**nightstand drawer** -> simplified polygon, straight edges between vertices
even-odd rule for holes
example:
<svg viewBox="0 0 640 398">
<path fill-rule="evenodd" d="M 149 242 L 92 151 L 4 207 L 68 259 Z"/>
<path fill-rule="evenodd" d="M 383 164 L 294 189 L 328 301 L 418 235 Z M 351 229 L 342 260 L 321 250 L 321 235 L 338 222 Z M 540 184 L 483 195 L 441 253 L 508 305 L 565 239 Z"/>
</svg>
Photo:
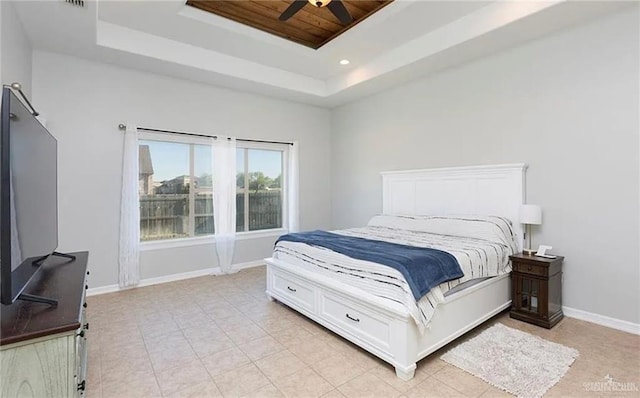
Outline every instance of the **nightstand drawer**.
<svg viewBox="0 0 640 398">
<path fill-rule="evenodd" d="M 527 274 L 541 276 L 548 276 L 547 272 L 548 268 L 544 266 L 537 265 L 517 262 L 515 262 L 514 266 L 514 270 L 517 272 Z"/>
</svg>

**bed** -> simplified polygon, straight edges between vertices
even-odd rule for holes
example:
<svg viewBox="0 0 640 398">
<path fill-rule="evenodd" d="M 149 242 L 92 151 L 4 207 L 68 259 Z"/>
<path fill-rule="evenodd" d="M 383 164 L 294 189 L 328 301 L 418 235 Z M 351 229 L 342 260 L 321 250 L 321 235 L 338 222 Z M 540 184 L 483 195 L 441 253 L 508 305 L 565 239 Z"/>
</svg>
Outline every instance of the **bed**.
<svg viewBox="0 0 640 398">
<path fill-rule="evenodd" d="M 495 257 L 503 259 L 494 265 L 495 270 L 473 278 L 467 277 L 473 264 L 460 264 L 466 276 L 446 286 L 439 285 L 426 301 L 436 304 L 427 306 L 423 299 L 415 301 L 413 307 L 401 293 L 383 293 L 362 282 L 322 265 L 337 264 L 351 268 L 342 256 L 329 250 L 294 242 L 279 242 L 272 258 L 267 259 L 267 295 L 285 304 L 391 364 L 395 367 L 397 376 L 405 380 L 412 379 L 418 361 L 510 306 L 511 298 L 509 268 L 504 262 L 504 253 L 497 253 Z M 506 221 L 513 243 L 510 252 L 522 250 L 523 228 L 517 221 L 519 209 L 524 197 L 524 179 L 526 164 L 497 165 L 386 172 L 382 172 L 383 216 L 374 217 L 367 228 L 336 231 L 341 234 L 364 237 L 373 232 L 414 230 L 416 225 L 431 225 L 436 222 L 428 216 L 458 214 L 453 218 L 464 220 L 470 217 Z M 396 235 L 384 238 L 409 241 L 409 237 Z M 385 267 L 374 263 L 360 261 L 360 266 Z M 376 275 L 380 269 L 371 268 Z"/>
</svg>

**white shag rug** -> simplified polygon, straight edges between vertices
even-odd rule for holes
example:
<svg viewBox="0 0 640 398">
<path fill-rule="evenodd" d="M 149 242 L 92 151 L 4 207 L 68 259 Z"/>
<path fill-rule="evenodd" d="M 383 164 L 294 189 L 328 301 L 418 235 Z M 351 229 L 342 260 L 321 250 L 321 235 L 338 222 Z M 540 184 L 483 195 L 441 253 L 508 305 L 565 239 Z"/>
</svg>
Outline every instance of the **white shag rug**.
<svg viewBox="0 0 640 398">
<path fill-rule="evenodd" d="M 477 377 L 494 386 L 517 396 L 525 398 L 534 398 L 541 397 L 564 376 L 580 353 L 576 350 L 497 323 L 477 336 L 453 348 L 441 356 L 443 360 Z"/>
</svg>

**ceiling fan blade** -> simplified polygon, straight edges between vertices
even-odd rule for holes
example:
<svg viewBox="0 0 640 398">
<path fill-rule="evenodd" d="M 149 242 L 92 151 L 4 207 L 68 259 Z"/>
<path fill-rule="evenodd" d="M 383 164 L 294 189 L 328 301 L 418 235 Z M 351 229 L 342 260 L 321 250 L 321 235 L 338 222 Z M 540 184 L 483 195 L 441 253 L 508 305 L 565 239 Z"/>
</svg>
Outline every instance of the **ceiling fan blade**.
<svg viewBox="0 0 640 398">
<path fill-rule="evenodd" d="M 307 0 L 294 0 L 292 4 L 279 16 L 279 20 L 284 21 L 288 20 L 290 18 L 305 6 L 308 2 Z"/>
<path fill-rule="evenodd" d="M 352 18 L 348 11 L 344 5 L 340 0 L 331 0 L 327 6 L 332 13 L 339 19 L 341 23 L 347 25 L 352 22 Z"/>
</svg>

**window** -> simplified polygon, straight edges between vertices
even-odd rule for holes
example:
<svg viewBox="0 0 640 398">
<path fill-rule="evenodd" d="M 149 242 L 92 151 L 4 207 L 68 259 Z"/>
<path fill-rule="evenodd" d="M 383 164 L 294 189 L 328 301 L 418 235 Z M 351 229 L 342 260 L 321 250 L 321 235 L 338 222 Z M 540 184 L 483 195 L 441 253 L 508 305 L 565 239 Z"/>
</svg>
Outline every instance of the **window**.
<svg viewBox="0 0 640 398">
<path fill-rule="evenodd" d="M 145 135 L 139 142 L 139 171 L 140 227 L 141 241 L 154 241 L 210 235 L 214 234 L 213 188 L 212 183 L 213 167 L 211 147 L 206 140 L 168 138 L 164 136 Z M 285 184 L 287 146 L 278 144 L 261 144 L 238 142 L 236 182 L 236 229 L 238 233 L 282 228 L 285 223 Z"/>
<path fill-rule="evenodd" d="M 236 179 L 237 183 L 236 206 L 236 231 L 241 232 L 283 228 L 284 198 L 283 200 L 284 150 L 281 145 L 274 146 L 259 145 L 261 146 L 243 146 L 237 148 L 237 172 Z"/>
<path fill-rule="evenodd" d="M 140 231 L 141 241 L 147 241 L 190 237 L 214 233 L 212 183 L 212 164 L 211 149 L 210 145 L 147 140 L 140 140 L 139 145 L 139 184 L 140 206 Z"/>
</svg>

